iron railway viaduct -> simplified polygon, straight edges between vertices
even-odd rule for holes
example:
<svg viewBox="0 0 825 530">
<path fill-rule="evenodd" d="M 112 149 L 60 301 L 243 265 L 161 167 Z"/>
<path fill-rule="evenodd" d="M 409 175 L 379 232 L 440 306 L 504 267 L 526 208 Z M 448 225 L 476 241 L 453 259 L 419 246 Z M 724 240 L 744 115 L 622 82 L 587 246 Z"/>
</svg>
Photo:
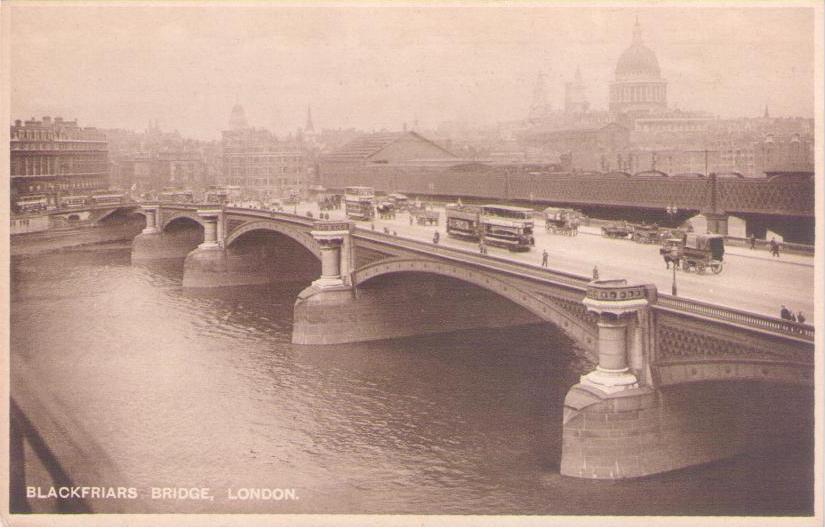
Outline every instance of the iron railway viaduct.
<svg viewBox="0 0 825 530">
<path fill-rule="evenodd" d="M 788 241 L 813 245 L 815 232 L 815 184 L 811 172 L 774 171 L 764 178 L 746 178 L 739 173 L 669 175 L 656 169 L 632 174 L 624 172 L 596 173 L 571 173 L 551 172 L 540 166 L 494 166 L 481 163 L 464 163 L 445 168 L 396 165 L 337 165 L 320 174 L 322 183 L 332 190 L 358 184 L 389 192 L 400 192 L 418 196 L 496 202 L 501 200 L 577 208 L 594 218 L 680 223 L 697 214 L 705 214 L 713 232 L 727 235 L 727 218 L 734 216 L 745 220 L 747 233 L 763 239 L 769 228 Z"/>
<path fill-rule="evenodd" d="M 138 210 L 146 219 L 146 228 L 133 241 L 132 261 L 136 264 L 169 258 L 184 258 L 183 287 L 200 288 L 270 283 L 286 279 L 305 279 L 309 285 L 299 294 L 294 307 L 293 343 L 311 345 L 356 342 L 477 328 L 544 322 L 560 329 L 596 366 L 569 390 L 565 398 L 560 466 L 563 475 L 600 479 L 641 477 L 725 458 L 761 446 L 779 444 L 813 424 L 814 327 L 658 293 L 654 285 L 632 285 L 621 279 L 597 280 L 355 227 L 351 222 L 324 221 L 280 212 L 195 204 L 142 203 Z"/>
</svg>

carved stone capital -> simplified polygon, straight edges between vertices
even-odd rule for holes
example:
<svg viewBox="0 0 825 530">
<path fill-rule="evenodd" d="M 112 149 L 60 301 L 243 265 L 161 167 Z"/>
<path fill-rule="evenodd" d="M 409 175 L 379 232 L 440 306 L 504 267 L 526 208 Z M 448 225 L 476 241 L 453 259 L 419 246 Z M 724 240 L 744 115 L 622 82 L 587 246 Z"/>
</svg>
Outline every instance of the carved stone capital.
<svg viewBox="0 0 825 530">
<path fill-rule="evenodd" d="M 310 233 L 314 239 L 318 242 L 322 249 L 327 248 L 337 248 L 341 246 L 344 240 L 350 233 L 348 230 L 327 231 L 327 230 L 322 231 L 312 230 Z"/>
<path fill-rule="evenodd" d="M 627 281 L 622 279 L 614 279 L 612 280 L 594 280 L 588 284 L 587 293 L 583 301 L 588 311 L 599 316 L 600 320 L 606 323 L 613 321 L 620 323 L 626 318 L 647 307 L 656 297 L 656 289 L 654 285 L 628 285 Z"/>
<path fill-rule="evenodd" d="M 216 221 L 222 213 L 222 210 L 218 209 L 206 209 L 202 210 L 197 210 L 197 215 L 206 221 Z"/>
</svg>

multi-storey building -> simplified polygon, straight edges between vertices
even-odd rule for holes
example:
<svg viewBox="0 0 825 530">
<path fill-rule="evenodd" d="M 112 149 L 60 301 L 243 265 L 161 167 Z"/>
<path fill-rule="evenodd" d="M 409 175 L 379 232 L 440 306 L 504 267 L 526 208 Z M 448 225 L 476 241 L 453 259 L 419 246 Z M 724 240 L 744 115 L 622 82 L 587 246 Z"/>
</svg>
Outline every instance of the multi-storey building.
<svg viewBox="0 0 825 530">
<path fill-rule="evenodd" d="M 171 132 L 161 131 L 158 125 L 151 123 L 145 132 L 139 132 L 119 130 L 106 130 L 112 162 L 112 178 L 124 189 L 132 189 L 139 191 L 160 190 L 165 187 L 181 187 L 191 189 L 201 189 L 214 182 L 207 165 L 208 152 L 214 151 L 214 144 L 183 138 L 177 131 Z"/>
<path fill-rule="evenodd" d="M 223 184 L 239 186 L 250 196 L 263 197 L 282 195 L 289 190 L 302 191 L 308 186 L 313 164 L 303 144 L 299 141 L 280 141 L 267 129 L 248 127 L 243 109 L 240 105 L 235 105 L 230 115 L 230 129 L 222 132 Z"/>
<path fill-rule="evenodd" d="M 44 196 L 48 202 L 49 207 L 57 207 L 61 195 L 87 194 L 108 188 L 109 166 L 106 135 L 94 127 L 79 127 L 76 120 L 66 121 L 59 117 L 52 119 L 47 116 L 40 121 L 33 119 L 24 122 L 16 120 L 10 131 L 10 162 L 12 203 L 18 198 L 33 196 Z"/>
</svg>

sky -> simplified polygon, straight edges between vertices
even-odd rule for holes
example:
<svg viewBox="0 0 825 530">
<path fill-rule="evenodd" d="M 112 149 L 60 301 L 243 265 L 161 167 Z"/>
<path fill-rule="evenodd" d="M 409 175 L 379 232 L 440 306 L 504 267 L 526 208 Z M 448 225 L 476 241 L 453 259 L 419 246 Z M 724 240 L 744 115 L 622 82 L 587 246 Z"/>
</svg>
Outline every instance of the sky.
<svg viewBox="0 0 825 530">
<path fill-rule="evenodd" d="M 11 119 L 60 115 L 90 126 L 144 130 L 151 119 L 163 129 L 202 139 L 218 139 L 234 103 L 243 104 L 249 123 L 282 134 L 305 125 L 307 105 L 311 105 L 315 128 L 399 129 L 418 120 L 419 129 L 435 128 L 442 121 L 460 121 L 476 127 L 525 118 L 538 72 L 544 72 L 550 104 L 563 107 L 564 85 L 580 67 L 592 108 L 607 109 L 608 88 L 618 57 L 630 44 L 634 22 L 638 15 L 645 44 L 655 52 L 668 87 L 668 105 L 685 110 L 700 110 L 724 117 L 758 116 L 768 104 L 772 116 L 814 116 L 814 10 L 806 7 L 603 7 L 543 5 L 379 6 L 374 4 L 294 6 L 262 3 L 38 4 L 5 1 L 3 16 L 10 16 Z"/>
</svg>

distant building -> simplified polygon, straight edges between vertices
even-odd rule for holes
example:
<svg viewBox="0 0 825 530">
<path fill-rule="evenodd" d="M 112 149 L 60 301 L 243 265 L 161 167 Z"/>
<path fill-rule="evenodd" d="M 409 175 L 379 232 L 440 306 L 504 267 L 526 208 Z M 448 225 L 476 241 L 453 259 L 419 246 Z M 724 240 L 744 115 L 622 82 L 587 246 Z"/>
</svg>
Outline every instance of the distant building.
<svg viewBox="0 0 825 530">
<path fill-rule="evenodd" d="M 92 127 L 79 127 L 76 120 L 66 121 L 59 117 L 52 119 L 46 115 L 41 122 L 33 119 L 23 122 L 17 119 L 10 129 L 10 164 L 12 201 L 19 197 L 41 195 L 46 197 L 50 207 L 56 207 L 61 196 L 85 194 L 100 190 L 106 190 L 109 186 L 109 166 L 107 140 L 102 132 Z"/>
<path fill-rule="evenodd" d="M 583 82 L 580 69 L 577 67 L 575 74 L 574 81 L 565 84 L 565 104 L 564 111 L 568 114 L 586 114 L 590 109 L 586 94 L 586 88 Z"/>
<path fill-rule="evenodd" d="M 610 123 L 604 126 L 594 127 L 588 127 L 526 132 L 522 138 L 522 144 L 529 148 L 542 152 L 550 159 L 562 162 L 566 169 L 570 170 L 593 171 L 608 171 L 614 169 L 621 169 L 612 162 L 618 153 L 624 152 L 630 149 L 629 132 L 627 128 L 617 123 Z"/>
<path fill-rule="evenodd" d="M 177 131 L 169 132 L 162 131 L 157 122 L 151 122 L 144 132 L 126 131 L 117 129 L 104 131 L 109 141 L 112 170 L 112 179 L 123 189 L 134 189 L 139 192 L 151 190 L 160 190 L 166 187 L 178 187 L 195 190 L 200 189 L 214 182 L 214 177 L 207 168 L 206 153 L 209 149 L 209 143 L 183 138 Z"/>
<path fill-rule="evenodd" d="M 609 101 L 609 111 L 614 114 L 619 115 L 623 114 L 633 118 L 657 113 L 667 108 L 667 81 L 661 77 L 660 67 L 655 53 L 642 42 L 641 27 L 637 18 L 635 26 L 631 46 L 623 52 L 618 61 L 614 72 L 615 78 L 610 86 Z"/>
<path fill-rule="evenodd" d="M 244 111 L 240 105 L 234 105 L 230 116 L 229 129 L 222 132 L 222 160 L 223 172 L 221 180 L 223 184 L 241 186 L 248 195 L 258 197 L 279 196 L 290 190 L 300 191 L 307 188 L 313 171 L 313 164 L 301 141 L 279 141 L 276 136 L 266 129 L 248 127 Z M 311 126 L 311 117 L 308 115 L 308 125 Z"/>
<path fill-rule="evenodd" d="M 453 153 L 413 131 L 405 132 L 385 132 L 360 136 L 332 152 L 322 156 L 320 162 L 320 184 L 329 188 L 340 188 L 358 184 L 358 172 L 370 167 L 409 166 L 446 166 L 455 164 L 461 161 Z"/>
</svg>

